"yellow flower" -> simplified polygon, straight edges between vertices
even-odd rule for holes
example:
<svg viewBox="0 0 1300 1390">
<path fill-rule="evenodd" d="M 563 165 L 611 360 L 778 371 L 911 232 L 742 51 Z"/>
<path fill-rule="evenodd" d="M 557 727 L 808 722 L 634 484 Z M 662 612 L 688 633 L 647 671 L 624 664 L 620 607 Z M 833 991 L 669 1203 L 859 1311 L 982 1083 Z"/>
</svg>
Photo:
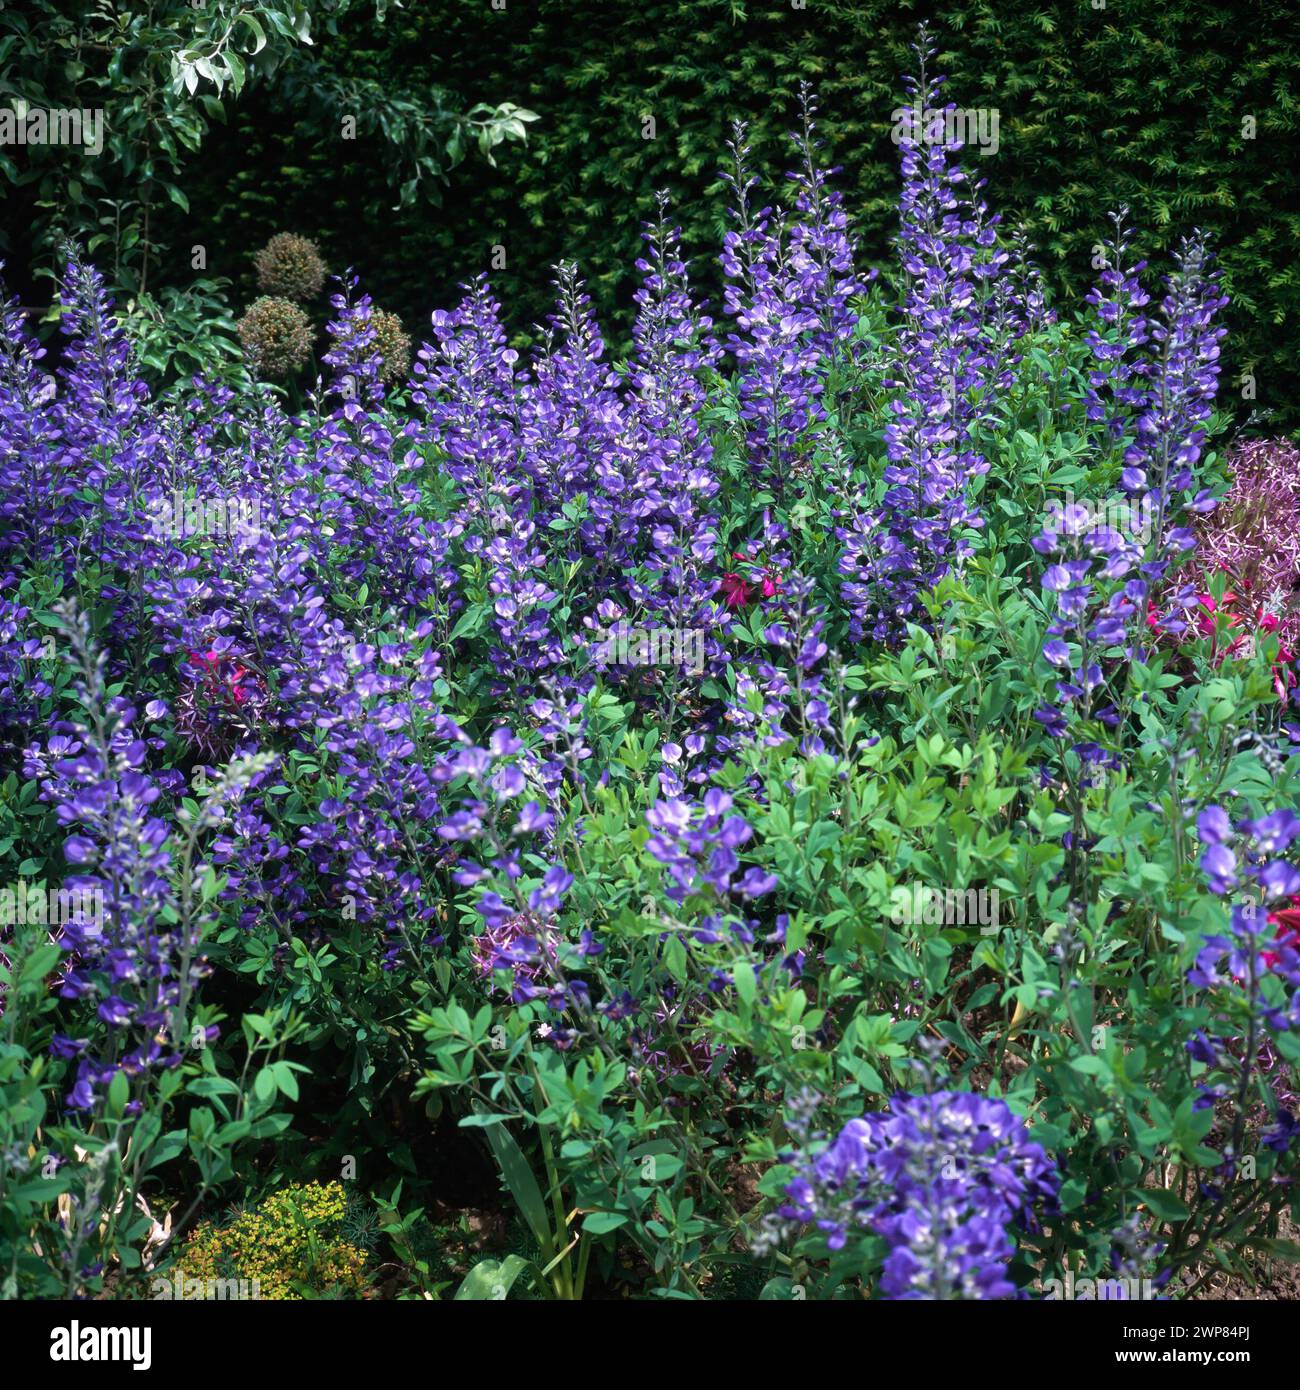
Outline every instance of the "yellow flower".
<svg viewBox="0 0 1300 1390">
<path fill-rule="evenodd" d="M 316 1293 L 360 1297 L 367 1287 L 366 1251 L 342 1239 L 339 1230 L 347 1209 L 347 1195 L 341 1183 L 293 1185 L 266 1197 L 252 1212 L 244 1211 L 223 1227 L 204 1221 L 190 1234 L 179 1263 L 187 1278 L 235 1278 L 256 1281 L 261 1299 L 296 1300 L 303 1296 L 294 1285 L 302 1285 Z"/>
</svg>

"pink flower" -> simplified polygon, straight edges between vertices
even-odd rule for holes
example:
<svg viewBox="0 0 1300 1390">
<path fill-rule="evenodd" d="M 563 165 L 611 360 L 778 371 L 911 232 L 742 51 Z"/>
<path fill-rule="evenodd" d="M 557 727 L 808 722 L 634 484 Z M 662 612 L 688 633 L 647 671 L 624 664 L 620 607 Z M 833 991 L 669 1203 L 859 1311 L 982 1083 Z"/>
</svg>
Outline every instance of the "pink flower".
<svg viewBox="0 0 1300 1390">
<path fill-rule="evenodd" d="M 1291 906 L 1268 913 L 1267 920 L 1276 926 L 1278 944 L 1300 950 L 1300 908 L 1294 905 L 1298 900 L 1293 897 Z M 1279 953 L 1266 951 L 1261 953 L 1261 958 L 1265 965 L 1271 968 L 1277 965 L 1280 959 Z"/>
<path fill-rule="evenodd" d="M 234 662 L 232 672 L 227 676 L 222 675 L 223 659 L 214 649 L 204 653 L 192 652 L 188 655 L 190 663 L 200 668 L 204 674 L 204 683 L 209 687 L 210 693 L 219 697 L 227 695 L 236 707 L 241 706 L 248 702 L 251 694 L 258 686 L 257 678 L 250 670 L 238 662 Z"/>
<path fill-rule="evenodd" d="M 722 576 L 720 590 L 727 608 L 732 609 L 748 606 L 760 596 L 765 599 L 770 599 L 780 593 L 780 577 L 769 568 L 763 567 L 756 580 L 752 581 L 733 571 Z M 758 569 L 756 562 L 743 552 L 734 552 L 732 558 Z"/>
<path fill-rule="evenodd" d="M 733 573 L 723 574 L 720 584 L 720 590 L 726 607 L 733 610 L 747 606 L 752 603 L 755 596 L 754 588 L 740 575 Z"/>
</svg>

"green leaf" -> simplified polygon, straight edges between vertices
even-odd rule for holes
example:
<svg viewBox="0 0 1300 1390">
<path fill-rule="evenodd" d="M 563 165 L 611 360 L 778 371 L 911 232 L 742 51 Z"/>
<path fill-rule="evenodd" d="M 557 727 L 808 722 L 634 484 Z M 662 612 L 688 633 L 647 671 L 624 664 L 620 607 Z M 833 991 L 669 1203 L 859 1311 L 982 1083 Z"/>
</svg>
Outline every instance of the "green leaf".
<svg viewBox="0 0 1300 1390">
<path fill-rule="evenodd" d="M 776 1276 L 769 1280 L 763 1287 L 758 1296 L 759 1301 L 794 1301 L 794 1286 L 791 1279 L 781 1276 Z"/>
<path fill-rule="evenodd" d="M 484 1300 L 503 1301 L 519 1275 L 530 1267 L 529 1262 L 516 1255 L 510 1255 L 499 1261 L 492 1259 L 483 1260 L 470 1271 L 455 1293 L 453 1301 Z"/>
<path fill-rule="evenodd" d="M 1166 1222 L 1178 1222 L 1184 1220 L 1191 1214 L 1179 1197 L 1165 1188 L 1142 1189 L 1140 1195 L 1141 1199 L 1160 1220 Z"/>
<path fill-rule="evenodd" d="M 148 1166 L 150 1170 L 161 1166 L 183 1152 L 186 1146 L 187 1137 L 185 1130 L 174 1130 L 162 1136 L 154 1146 L 150 1154 Z"/>
<path fill-rule="evenodd" d="M 108 1090 L 107 1104 L 108 1114 L 114 1119 L 119 1118 L 123 1115 L 130 1093 L 130 1083 L 125 1071 L 119 1070 L 113 1077 Z"/>
<path fill-rule="evenodd" d="M 485 1130 L 486 1136 L 504 1180 L 520 1211 L 542 1250 L 548 1254 L 553 1248 L 554 1235 L 551 1230 L 546 1204 L 540 1187 L 517 1142 L 502 1124 Z"/>
<path fill-rule="evenodd" d="M 264 29 L 255 16 L 245 11 L 239 16 L 239 20 L 246 24 L 253 33 L 254 46 L 251 51 L 254 55 L 260 52 L 266 45 L 267 41 Z"/>
<path fill-rule="evenodd" d="M 1261 1250 L 1277 1258 L 1290 1263 L 1300 1263 L 1300 1244 L 1289 1240 L 1273 1238 L 1246 1241 L 1253 1248 Z"/>
<path fill-rule="evenodd" d="M 291 1065 L 286 1060 L 274 1063 L 272 1068 L 278 1089 L 289 1099 L 295 1101 L 299 1100 L 299 1087 Z"/>
<path fill-rule="evenodd" d="M 242 90 L 245 78 L 245 70 L 243 62 L 233 51 L 228 50 L 224 55 L 224 59 L 234 91 L 237 97 Z"/>
<path fill-rule="evenodd" d="M 52 944 L 45 944 L 33 950 L 23 961 L 20 979 L 21 985 L 42 979 L 57 963 L 62 954 L 61 948 Z"/>
<path fill-rule="evenodd" d="M 584 1231 L 592 1235 L 602 1235 L 618 1229 L 627 1223 L 629 1219 L 625 1214 L 613 1212 L 592 1212 L 585 1217 L 583 1223 Z"/>
</svg>

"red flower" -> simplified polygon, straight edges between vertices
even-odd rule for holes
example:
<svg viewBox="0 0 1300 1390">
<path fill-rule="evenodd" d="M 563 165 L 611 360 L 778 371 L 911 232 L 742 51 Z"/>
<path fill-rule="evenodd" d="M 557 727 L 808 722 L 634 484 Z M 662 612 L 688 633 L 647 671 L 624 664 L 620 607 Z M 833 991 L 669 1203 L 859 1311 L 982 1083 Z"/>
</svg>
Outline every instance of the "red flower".
<svg viewBox="0 0 1300 1390">
<path fill-rule="evenodd" d="M 720 584 L 720 589 L 725 605 L 729 609 L 736 609 L 744 607 L 752 603 L 755 597 L 755 589 L 740 575 L 733 573 L 723 574 Z"/>
<path fill-rule="evenodd" d="M 1300 907 L 1292 906 L 1284 909 L 1279 909 L 1268 914 L 1267 920 L 1277 928 L 1276 937 L 1279 945 L 1300 950 Z M 1271 968 L 1278 964 L 1280 957 L 1276 952 L 1261 952 L 1261 958 L 1265 965 Z M 1293 905 L 1300 900 L 1292 898 Z"/>
<path fill-rule="evenodd" d="M 212 694 L 227 696 L 237 706 L 243 705 L 250 697 L 250 686 L 257 686 L 257 677 L 239 662 L 233 662 L 233 669 L 228 676 L 222 675 L 223 658 L 212 649 L 206 653 L 190 652 L 189 661 L 204 672 L 204 680 Z"/>
<path fill-rule="evenodd" d="M 1211 659 L 1216 665 L 1225 657 L 1251 654 L 1256 648 L 1256 639 L 1261 632 L 1275 633 L 1280 625 L 1274 613 L 1261 613 L 1255 623 L 1255 632 L 1249 632 L 1249 619 L 1234 607 L 1238 601 L 1238 594 L 1228 589 L 1218 603 L 1210 593 L 1197 594 L 1197 601 L 1204 610 L 1194 621 L 1199 635 L 1212 639 Z M 1290 666 L 1295 654 L 1280 643 L 1277 658 L 1272 667 L 1273 685 L 1279 699 L 1285 703 L 1288 691 L 1296 684 L 1296 677 Z M 1226 616 L 1231 639 L 1221 651 L 1218 647 L 1216 615 Z M 1163 635 L 1164 630 L 1154 603 L 1148 602 L 1147 623 L 1157 636 Z"/>
<path fill-rule="evenodd" d="M 753 579 L 747 579 L 737 572 L 729 572 L 723 575 L 720 584 L 720 592 L 728 609 L 743 608 L 754 602 L 760 596 L 769 600 L 781 592 L 779 576 L 766 566 L 760 570 L 756 558 L 742 551 L 733 552 L 732 558 L 751 568 L 758 576 Z"/>
<path fill-rule="evenodd" d="M 1197 629 L 1202 636 L 1214 637 L 1216 632 L 1216 621 L 1215 616 L 1220 607 L 1210 593 L 1204 593 L 1197 596 L 1197 600 L 1207 611 L 1197 621 Z M 1237 595 L 1230 590 L 1225 592 L 1221 604 L 1222 611 L 1226 614 L 1229 628 L 1240 628 L 1242 623 L 1241 615 L 1232 608 L 1237 600 Z M 1239 638 L 1231 643 L 1228 649 L 1230 653 L 1238 644 Z"/>
<path fill-rule="evenodd" d="M 249 692 L 243 683 L 245 679 L 250 674 L 248 670 L 237 662 L 230 683 L 230 688 L 232 696 L 236 705 L 242 705 L 248 698 Z"/>
</svg>

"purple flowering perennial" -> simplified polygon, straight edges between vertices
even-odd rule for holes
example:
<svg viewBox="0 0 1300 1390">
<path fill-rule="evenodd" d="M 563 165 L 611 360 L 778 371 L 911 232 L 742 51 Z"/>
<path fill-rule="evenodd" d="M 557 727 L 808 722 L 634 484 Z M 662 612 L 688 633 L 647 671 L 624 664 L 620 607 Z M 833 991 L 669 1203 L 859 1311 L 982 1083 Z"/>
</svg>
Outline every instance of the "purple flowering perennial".
<svg viewBox="0 0 1300 1390">
<path fill-rule="evenodd" d="M 1030 1138 L 1022 1121 L 1001 1101 L 966 1092 L 941 1091 L 931 1094 L 895 1094 L 887 1112 L 849 1121 L 832 1143 L 788 1184 L 781 1217 L 822 1230 L 831 1251 L 844 1249 L 853 1230 L 877 1235 L 886 1245 L 879 1289 L 887 1299 L 994 1299 L 1015 1297 L 1018 1292 L 1008 1276 L 1008 1264 L 1014 1254 L 1013 1229 L 1031 1226 L 1036 1206 L 1053 1202 L 1059 1185 L 1053 1160 Z"/>
<path fill-rule="evenodd" d="M 888 462 L 883 475 L 886 488 L 880 508 L 860 511 L 843 530 L 842 591 L 854 639 L 891 640 L 920 609 L 918 594 L 937 582 L 973 549 L 966 533 L 984 523 L 969 494 L 972 481 L 989 470 L 976 438 L 984 407 L 980 404 L 996 367 L 985 316 L 1007 255 L 997 247 L 996 222 L 953 157 L 963 143 L 929 138 L 917 115 L 937 108 L 942 80 L 928 77 L 928 61 L 934 52 L 924 31 L 916 50 L 920 75 L 904 79 L 915 108 L 899 139 L 902 173 L 900 254 L 907 281 L 899 372 L 885 436 Z"/>
</svg>

